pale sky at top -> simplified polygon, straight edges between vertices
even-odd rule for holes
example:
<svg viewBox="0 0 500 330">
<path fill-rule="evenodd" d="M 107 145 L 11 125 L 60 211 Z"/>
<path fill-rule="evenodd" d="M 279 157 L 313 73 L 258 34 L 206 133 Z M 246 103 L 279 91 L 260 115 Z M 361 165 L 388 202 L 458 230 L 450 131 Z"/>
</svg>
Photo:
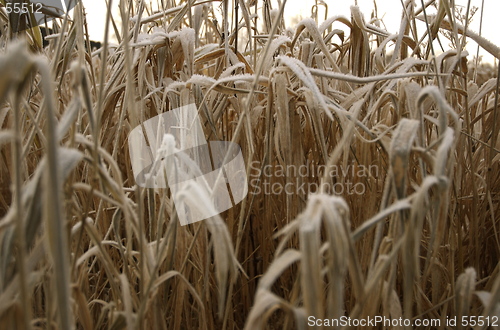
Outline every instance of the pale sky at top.
<svg viewBox="0 0 500 330">
<path fill-rule="evenodd" d="M 95 40 L 103 40 L 104 27 L 104 23 L 106 15 L 106 8 L 105 1 L 99 0 L 82 0 L 87 12 L 87 17 L 91 38 Z M 496 0 L 484 0 L 484 6 L 482 35 L 497 45 L 500 45 L 500 23 L 498 17 L 498 13 L 500 13 L 500 1 Z M 377 0 L 378 17 L 383 19 L 384 24 L 390 33 L 394 33 L 398 32 L 401 18 L 402 5 L 400 0 Z M 285 18 L 290 21 L 294 16 L 301 15 L 303 18 L 311 16 L 311 7 L 316 2 L 313 0 L 288 0 L 285 9 Z M 328 16 L 343 15 L 350 17 L 350 6 L 355 5 L 355 0 L 324 0 L 328 5 Z M 471 6 L 475 6 L 479 8 L 476 13 L 470 26 L 471 31 L 479 32 L 479 28 L 482 0 L 471 0 Z M 373 0 L 358 0 L 357 3 L 368 22 L 374 7 Z M 468 46 L 475 46 L 468 49 L 470 54 L 469 59 L 476 54 L 476 47 L 474 43 L 470 41 Z M 485 61 L 493 62 L 493 58 L 491 55 L 481 52 Z M 454 0 L 457 5 L 467 6 L 467 0 Z M 417 7 L 420 7 L 421 1 L 416 0 Z M 118 4 L 119 0 L 113 0 L 114 6 Z M 214 6 L 218 6 L 219 2 L 214 2 Z M 447 46 L 447 40 L 444 40 L 445 46 Z M 325 14 L 320 12 L 322 17 Z M 155 2 L 153 0 L 147 2 Z"/>
</svg>

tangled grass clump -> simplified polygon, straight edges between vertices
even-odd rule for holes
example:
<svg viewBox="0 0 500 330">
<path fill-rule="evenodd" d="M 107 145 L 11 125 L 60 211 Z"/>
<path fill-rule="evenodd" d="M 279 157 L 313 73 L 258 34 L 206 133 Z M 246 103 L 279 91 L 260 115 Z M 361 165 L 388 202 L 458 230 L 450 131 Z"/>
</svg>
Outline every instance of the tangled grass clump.
<svg viewBox="0 0 500 330">
<path fill-rule="evenodd" d="M 0 0 L 0 263 L 0 328 L 115 329 L 305 329 L 309 317 L 334 319 L 344 315 L 357 319 L 375 317 L 440 320 L 442 329 L 448 317 L 479 316 L 494 318 L 500 314 L 499 229 L 498 74 L 487 75 L 469 63 L 464 41 L 469 37 L 498 58 L 498 48 L 457 21 L 451 1 L 428 2 L 423 9 L 406 0 L 399 34 L 389 34 L 374 20 L 367 23 L 358 7 L 351 7 L 351 17 L 333 16 L 321 22 L 315 17 L 302 20 L 294 29 L 287 29 L 282 15 L 286 0 L 275 10 L 267 3 L 238 1 L 240 19 L 230 19 L 228 0 L 222 3 L 224 15 L 219 23 L 211 1 L 162 1 L 155 10 L 142 1 L 120 1 L 121 27 L 110 14 L 106 29 L 114 28 L 119 43 L 113 46 L 105 39 L 101 49 L 91 53 L 83 4 L 76 5 L 72 19 L 51 21 L 57 35 L 42 49 L 37 26 L 14 34 Z M 132 171 L 127 138 L 131 130 L 150 118 L 191 103 L 197 106 L 207 140 L 231 141 L 240 144 L 246 164 L 249 193 L 241 203 L 221 215 L 180 227 L 169 189 L 138 188 Z M 433 41 L 446 36 L 456 48 L 438 52 Z M 417 20 L 426 22 L 425 30 L 417 30 Z M 436 16 L 426 14 L 432 6 L 437 6 Z"/>
</svg>

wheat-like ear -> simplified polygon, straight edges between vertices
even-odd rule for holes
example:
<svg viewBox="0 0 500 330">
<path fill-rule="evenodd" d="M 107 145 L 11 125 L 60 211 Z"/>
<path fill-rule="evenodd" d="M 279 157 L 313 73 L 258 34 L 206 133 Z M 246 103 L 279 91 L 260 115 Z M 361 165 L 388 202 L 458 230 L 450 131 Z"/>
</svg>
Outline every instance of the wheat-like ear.
<svg viewBox="0 0 500 330">
<path fill-rule="evenodd" d="M 407 174 L 409 169 L 409 157 L 413 143 L 417 135 L 417 131 L 419 126 L 419 121 L 403 119 L 399 123 L 392 140 L 390 155 L 391 159 L 391 169 L 395 185 L 396 194 L 398 199 L 404 198 L 406 191 Z"/>
</svg>

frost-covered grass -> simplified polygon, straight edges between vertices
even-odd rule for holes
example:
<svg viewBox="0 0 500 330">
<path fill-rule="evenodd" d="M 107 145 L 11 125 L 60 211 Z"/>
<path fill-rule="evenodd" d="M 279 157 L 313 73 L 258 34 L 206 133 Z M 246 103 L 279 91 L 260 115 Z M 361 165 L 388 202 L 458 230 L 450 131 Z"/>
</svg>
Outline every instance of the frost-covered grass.
<svg viewBox="0 0 500 330">
<path fill-rule="evenodd" d="M 367 23 L 356 6 L 349 17 L 336 16 L 323 21 L 308 17 L 293 28 L 285 26 L 281 7 L 271 8 L 261 1 L 239 2 L 239 24 L 235 24 L 234 3 L 163 1 L 152 9 L 147 2 L 120 1 L 121 17 L 109 17 L 107 28 L 115 31 L 119 43 L 91 53 L 83 46 L 88 42 L 83 8 L 78 4 L 71 21 L 52 21 L 59 38 L 53 38 L 48 48 L 42 49 L 37 27 L 11 37 L 9 18 L 0 7 L 0 252 L 0 329 L 26 328 L 89 329 L 306 329 L 309 314 L 321 318 L 384 316 L 391 317 L 444 319 L 453 316 L 499 315 L 500 284 L 499 265 L 500 243 L 498 205 L 500 182 L 496 72 L 485 71 L 463 49 L 469 37 L 498 58 L 498 48 L 467 29 L 467 19 L 455 15 L 450 1 L 420 2 L 407 1 L 399 35 L 388 34 L 376 18 Z M 242 146 L 250 192 L 240 204 L 218 216 L 180 227 L 169 190 L 140 188 L 135 184 L 128 149 L 128 133 L 137 125 L 159 114 L 192 103 L 196 104 L 207 140 L 233 141 Z M 309 168 L 308 172 L 279 171 L 283 169 Z M 426 29 L 417 29 L 416 21 L 426 21 Z M 426 14 L 437 5 L 436 16 Z M 268 191 L 266 187 L 293 187 Z M 441 50 L 439 44 L 457 46 Z M 214 15 L 220 9 L 229 15 Z"/>
</svg>

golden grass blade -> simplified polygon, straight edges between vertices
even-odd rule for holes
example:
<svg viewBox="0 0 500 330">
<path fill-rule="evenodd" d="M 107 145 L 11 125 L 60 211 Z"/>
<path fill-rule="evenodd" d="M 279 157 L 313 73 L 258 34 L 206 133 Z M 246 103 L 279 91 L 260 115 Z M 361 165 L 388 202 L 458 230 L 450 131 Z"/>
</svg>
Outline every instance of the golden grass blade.
<svg viewBox="0 0 500 330">
<path fill-rule="evenodd" d="M 456 286 L 457 293 L 455 297 L 455 303 L 457 315 L 457 319 L 461 319 L 470 315 L 469 311 L 471 306 L 472 298 L 475 287 L 476 277 L 476 273 L 473 268 L 467 268 L 463 274 L 459 275 L 457 279 Z"/>
<path fill-rule="evenodd" d="M 304 306 L 308 315 L 313 315 L 318 318 L 323 318 L 324 304 L 324 299 L 321 284 L 322 279 L 321 272 L 321 267 L 319 239 L 319 235 L 318 228 L 312 224 L 308 224 L 301 226 L 299 232 L 301 244 L 301 284 L 304 289 Z"/>
<path fill-rule="evenodd" d="M 283 309 L 289 312 L 293 312 L 295 308 L 288 304 L 285 300 L 281 299 L 267 290 L 258 290 L 255 299 L 257 308 L 252 309 L 247 321 L 244 329 L 248 330 L 255 329 L 263 329 L 268 319 L 275 310 L 279 309 Z M 293 313 L 297 318 L 298 323 L 298 328 L 301 329 L 305 328 L 305 319 L 302 313 Z"/>
<path fill-rule="evenodd" d="M 69 296 L 70 286 L 70 280 L 68 247 L 66 227 L 62 214 L 61 196 L 62 182 L 60 176 L 60 169 L 58 163 L 58 157 L 65 157 L 59 155 L 60 151 L 57 141 L 56 132 L 56 122 L 54 110 L 55 106 L 52 94 L 52 81 L 48 65 L 39 60 L 38 66 L 42 77 L 42 87 L 45 98 L 45 109 L 47 112 L 47 131 L 46 133 L 48 146 L 47 157 L 47 166 L 44 179 L 47 189 L 44 213 L 45 224 L 47 227 L 47 236 L 49 249 L 54 266 L 55 276 L 55 280 L 58 288 L 56 292 L 60 327 L 66 329 L 74 329 L 73 313 L 71 313 Z"/>
</svg>

